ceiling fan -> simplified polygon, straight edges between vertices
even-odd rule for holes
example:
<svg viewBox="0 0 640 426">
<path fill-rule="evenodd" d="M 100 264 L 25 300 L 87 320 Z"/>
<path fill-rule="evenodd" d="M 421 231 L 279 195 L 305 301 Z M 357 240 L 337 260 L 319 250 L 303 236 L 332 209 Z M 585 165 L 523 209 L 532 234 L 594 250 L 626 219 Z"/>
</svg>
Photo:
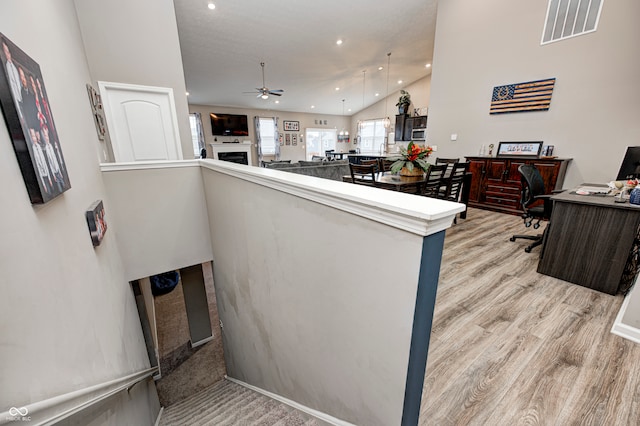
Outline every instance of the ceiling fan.
<svg viewBox="0 0 640 426">
<path fill-rule="evenodd" d="M 257 98 L 268 99 L 269 95 L 278 96 L 282 96 L 282 93 L 284 93 L 284 90 L 280 89 L 271 90 L 265 86 L 265 81 L 264 72 L 265 62 L 260 63 L 262 70 L 262 74 L 263 86 L 260 88 L 256 88 L 256 92 L 242 92 L 245 93 L 258 93 Z"/>
</svg>

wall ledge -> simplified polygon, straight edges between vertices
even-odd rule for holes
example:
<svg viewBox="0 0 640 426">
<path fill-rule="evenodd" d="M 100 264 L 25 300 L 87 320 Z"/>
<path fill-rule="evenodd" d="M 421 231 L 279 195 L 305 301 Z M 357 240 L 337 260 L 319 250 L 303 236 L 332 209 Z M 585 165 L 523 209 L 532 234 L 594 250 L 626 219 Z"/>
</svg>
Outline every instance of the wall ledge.
<svg viewBox="0 0 640 426">
<path fill-rule="evenodd" d="M 434 234 L 450 227 L 456 213 L 466 210 L 463 204 L 425 197 L 418 197 L 408 194 L 297 174 L 271 169 L 248 166 L 222 161 L 205 159 L 198 160 L 204 169 L 221 173 L 309 200 L 363 217 L 422 236 Z"/>
<path fill-rule="evenodd" d="M 151 161 L 129 162 L 107 163 L 101 163 L 100 168 L 102 172 L 127 171 L 151 169 L 164 169 L 171 168 L 194 167 L 200 167 L 200 160 L 195 159 L 193 160 L 173 160 Z"/>
</svg>

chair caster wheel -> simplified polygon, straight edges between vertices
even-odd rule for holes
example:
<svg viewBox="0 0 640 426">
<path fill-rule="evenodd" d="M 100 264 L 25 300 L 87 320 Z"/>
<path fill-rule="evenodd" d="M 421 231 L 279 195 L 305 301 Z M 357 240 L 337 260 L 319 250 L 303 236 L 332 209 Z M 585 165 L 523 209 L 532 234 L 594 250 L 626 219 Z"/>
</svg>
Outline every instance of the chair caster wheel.
<svg viewBox="0 0 640 426">
<path fill-rule="evenodd" d="M 527 227 L 527 228 L 531 226 L 531 223 L 525 223 L 525 227 Z"/>
<path fill-rule="evenodd" d="M 509 240 L 512 242 L 516 241 L 517 240 L 513 237 L 512 236 Z"/>
<path fill-rule="evenodd" d="M 532 250 L 532 248 L 530 247 L 526 247 L 525 250 L 526 253 L 530 253 Z"/>
<path fill-rule="evenodd" d="M 534 224 L 533 227 L 535 229 L 537 229 L 541 226 L 538 224 Z"/>
</svg>

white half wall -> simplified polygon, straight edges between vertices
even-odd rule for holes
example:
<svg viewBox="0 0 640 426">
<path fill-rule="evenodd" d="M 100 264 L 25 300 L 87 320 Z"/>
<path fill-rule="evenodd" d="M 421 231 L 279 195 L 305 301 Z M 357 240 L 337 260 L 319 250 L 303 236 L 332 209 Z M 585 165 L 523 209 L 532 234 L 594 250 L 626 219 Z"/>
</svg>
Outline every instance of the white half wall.
<svg viewBox="0 0 640 426">
<path fill-rule="evenodd" d="M 209 261 L 212 257 L 208 218 L 205 204 L 203 183 L 198 160 L 177 162 L 161 162 L 149 163 L 143 162 L 108 164 L 102 164 L 104 182 L 112 204 L 111 221 L 115 224 L 127 280 L 133 280 Z"/>
<path fill-rule="evenodd" d="M 464 206 L 432 199 L 272 170 L 207 160 L 203 162 L 203 175 L 211 232 L 214 277 L 223 332 L 226 362 L 229 376 L 347 422 L 360 425 L 399 425 L 402 417 L 414 315 L 424 236 L 450 226 L 454 212 L 462 210 Z M 402 230 L 405 220 L 412 225 Z"/>
</svg>

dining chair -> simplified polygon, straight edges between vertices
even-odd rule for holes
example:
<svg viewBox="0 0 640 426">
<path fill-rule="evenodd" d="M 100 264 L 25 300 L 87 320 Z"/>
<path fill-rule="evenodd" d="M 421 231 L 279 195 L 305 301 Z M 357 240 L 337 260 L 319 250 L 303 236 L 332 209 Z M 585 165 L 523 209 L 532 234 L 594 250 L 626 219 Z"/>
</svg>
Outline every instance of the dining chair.
<svg viewBox="0 0 640 426">
<path fill-rule="evenodd" d="M 445 172 L 447 168 L 447 164 L 441 164 L 439 165 L 431 165 L 428 170 L 426 176 L 425 181 L 423 185 L 422 195 L 429 197 L 436 198 L 438 197 L 439 191 L 444 181 Z"/>
<path fill-rule="evenodd" d="M 369 186 L 376 186 L 376 181 L 375 176 L 377 169 L 377 164 L 355 164 L 349 163 L 349 165 L 352 183 L 357 184 Z"/>
<path fill-rule="evenodd" d="M 445 164 L 447 165 L 447 168 L 445 174 L 448 176 L 451 172 L 453 168 L 453 165 L 459 162 L 461 160 L 458 158 L 444 158 L 436 157 L 435 162 L 436 165 Z"/>
<path fill-rule="evenodd" d="M 391 171 L 391 167 L 394 162 L 394 161 L 386 159 L 387 158 L 382 158 L 378 159 L 379 164 L 379 168 L 381 172 L 387 172 Z"/>
<path fill-rule="evenodd" d="M 375 171 L 377 172 L 381 171 L 380 168 L 380 163 L 378 159 L 374 159 L 370 160 L 361 160 L 360 163 L 362 165 L 374 165 L 376 169 Z"/>
<path fill-rule="evenodd" d="M 454 164 L 452 170 L 450 174 L 446 179 L 446 187 L 445 191 L 441 195 L 442 198 L 451 201 L 458 202 L 461 194 L 463 183 L 464 178 L 469 168 L 469 162 L 465 162 L 461 163 L 459 162 Z"/>
</svg>

